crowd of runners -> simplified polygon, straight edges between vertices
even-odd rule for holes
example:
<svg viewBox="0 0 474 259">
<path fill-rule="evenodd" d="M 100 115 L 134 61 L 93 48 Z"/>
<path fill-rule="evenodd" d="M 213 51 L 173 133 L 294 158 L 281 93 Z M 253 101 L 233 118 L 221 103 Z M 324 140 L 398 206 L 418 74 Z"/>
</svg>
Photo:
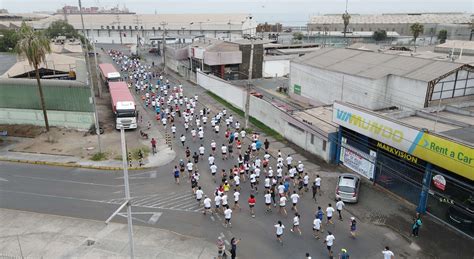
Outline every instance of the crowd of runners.
<svg viewBox="0 0 474 259">
<path fill-rule="evenodd" d="M 295 161 L 291 155 L 284 156 L 278 149 L 276 157 L 272 157 L 269 152 L 270 143 L 267 139 L 263 140 L 257 132 L 249 133 L 242 126 L 238 119 L 225 109 L 213 112 L 199 102 L 199 95 L 190 96 L 185 94 L 183 86 L 179 83 L 172 83 L 161 74 L 152 71 L 154 66 L 144 65 L 137 59 L 132 59 L 120 51 L 108 50 L 109 54 L 126 75 L 124 79 L 143 102 L 144 107 L 152 111 L 157 121 L 162 125 L 164 130 L 177 139 L 184 150 L 183 155 L 178 152 L 179 162 L 174 166 L 172 174 L 176 184 L 189 183 L 198 204 L 204 208 L 203 215 L 224 215 L 224 227 L 231 228 L 233 213 L 247 210 L 250 217 L 273 217 L 286 220 L 275 220 L 274 228 L 276 239 L 283 246 L 286 229 L 296 235 L 302 235 L 302 231 L 310 231 L 316 240 L 321 239 L 328 251 L 329 257 L 333 256 L 333 247 L 337 239 L 331 231 L 327 230 L 327 226 L 335 224 L 334 217 L 343 222 L 342 211 L 345 205 L 343 201 L 339 200 L 333 204 L 330 203 L 323 207 L 315 205 L 315 215 L 301 215 L 298 210 L 300 201 L 304 196 L 308 196 L 316 202 L 317 197 L 322 195 L 321 188 L 322 183 L 320 175 L 311 178 L 301 161 Z M 347 224 L 347 234 L 353 238 L 357 237 L 357 220 L 352 216 Z M 209 174 L 213 181 L 214 188 L 205 190 L 200 183 L 201 174 Z M 300 226 L 300 217 L 313 217 L 311 226 Z M 225 245 L 220 237 L 218 241 L 219 258 L 224 257 Z M 235 259 L 237 243 L 241 240 L 233 238 L 231 244 L 231 256 Z M 256 215 L 255 206 L 265 206 L 265 215 Z M 234 161 L 230 167 L 219 167 L 219 161 Z M 339 258 L 349 258 L 348 250 L 340 249 Z M 199 172 L 197 164 L 206 164 L 208 172 Z M 393 254 L 387 246 L 383 253 L 386 258 L 391 258 Z M 151 123 L 142 121 L 145 115 L 139 115 L 139 122 L 151 128 Z M 197 150 L 191 150 L 188 145 L 189 141 L 198 144 Z M 205 139 L 204 131 L 212 132 L 211 137 L 207 134 Z M 242 188 L 245 184 L 250 188 Z M 245 189 L 247 193 L 241 193 Z"/>
</svg>

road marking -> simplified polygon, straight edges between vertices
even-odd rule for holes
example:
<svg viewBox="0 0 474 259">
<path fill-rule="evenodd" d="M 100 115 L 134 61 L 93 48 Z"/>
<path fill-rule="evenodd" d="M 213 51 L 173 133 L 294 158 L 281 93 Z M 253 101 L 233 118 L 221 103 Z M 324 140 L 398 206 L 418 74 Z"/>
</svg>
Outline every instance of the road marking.
<svg viewBox="0 0 474 259">
<path fill-rule="evenodd" d="M 156 224 L 156 223 L 159 219 L 162 214 L 163 213 L 153 213 L 153 214 L 148 221 L 148 224 Z"/>
<path fill-rule="evenodd" d="M 1 178 L 0 176 L 0 181 L 3 181 L 8 182 L 8 180 L 4 178 Z"/>
<path fill-rule="evenodd" d="M 211 215 L 210 217 L 212 221 L 216 221 L 215 220 L 214 216 Z"/>
<path fill-rule="evenodd" d="M 41 180 L 45 181 L 60 182 L 69 183 L 80 184 L 97 186 L 110 187 L 123 187 L 123 185 L 117 185 L 99 184 L 90 182 L 86 182 L 67 180 L 49 179 L 39 177 L 25 176 L 15 175 L 11 175 L 14 177 L 32 179 Z"/>
</svg>

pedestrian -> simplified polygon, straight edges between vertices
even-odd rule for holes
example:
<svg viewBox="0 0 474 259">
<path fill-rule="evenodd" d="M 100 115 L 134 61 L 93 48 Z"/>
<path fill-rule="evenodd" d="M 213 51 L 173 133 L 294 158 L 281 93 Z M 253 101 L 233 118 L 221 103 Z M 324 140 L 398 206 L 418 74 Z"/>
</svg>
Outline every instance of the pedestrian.
<svg viewBox="0 0 474 259">
<path fill-rule="evenodd" d="M 152 152 L 153 156 L 156 152 L 156 143 L 157 143 L 155 139 L 153 138 L 151 140 Z"/>
<path fill-rule="evenodd" d="M 225 244 L 223 238 L 220 236 L 219 235 L 217 242 L 218 255 L 217 258 L 220 259 L 226 258 L 225 248 Z"/>
<path fill-rule="evenodd" d="M 226 228 L 229 227 L 231 228 L 232 227 L 231 222 L 232 213 L 232 209 L 230 209 L 228 205 L 225 205 L 224 215 L 225 219 L 225 226 Z"/>
<path fill-rule="evenodd" d="M 234 204 L 233 208 L 234 210 L 238 208 L 239 208 L 239 212 L 241 209 L 241 208 L 238 202 L 239 202 L 240 193 L 237 188 L 235 189 L 234 190 L 234 195 L 233 193 L 234 199 Z"/>
<path fill-rule="evenodd" d="M 297 191 L 293 191 L 293 193 L 290 197 L 292 201 L 292 211 L 293 209 L 296 213 L 298 211 L 296 206 L 298 202 L 300 197 L 296 192 Z"/>
<path fill-rule="evenodd" d="M 332 251 L 332 247 L 334 243 L 335 238 L 333 234 L 332 235 L 331 231 L 328 231 L 328 235 L 327 235 L 325 240 L 324 243 L 326 244 L 328 252 L 330 257 L 332 257 L 333 253 Z"/>
<path fill-rule="evenodd" d="M 264 143 L 265 151 L 268 151 L 270 144 L 271 143 L 267 140 L 269 139 L 265 139 Z"/>
<path fill-rule="evenodd" d="M 264 195 L 266 208 L 266 212 L 270 212 L 272 211 L 271 208 L 272 201 L 271 192 L 270 190 L 267 190 L 266 194 Z"/>
<path fill-rule="evenodd" d="M 339 255 L 339 259 L 349 259 L 349 255 L 346 249 L 342 248 L 341 251 L 341 253 Z"/>
<path fill-rule="evenodd" d="M 202 189 L 201 190 L 201 186 L 198 186 L 196 191 L 195 193 L 196 199 L 198 203 L 198 205 L 202 204 L 200 203 L 204 193 Z"/>
<path fill-rule="evenodd" d="M 341 199 L 340 197 L 336 203 L 336 209 L 338 213 L 339 219 L 340 220 L 342 221 L 343 220 L 342 215 L 342 210 L 345 205 L 344 203 Z"/>
<path fill-rule="evenodd" d="M 421 218 L 419 214 L 418 213 L 416 218 L 414 218 L 414 222 L 412 228 L 412 236 L 417 237 L 418 237 L 419 233 L 419 230 L 422 224 L 422 222 Z"/>
<path fill-rule="evenodd" d="M 186 138 L 183 134 L 182 134 L 180 138 L 180 140 L 182 144 L 183 148 L 185 143 Z"/>
<path fill-rule="evenodd" d="M 317 190 L 316 182 L 313 182 L 312 187 L 312 199 L 316 202 L 317 202 L 316 198 Z"/>
<path fill-rule="evenodd" d="M 279 211 L 280 213 L 285 215 L 286 216 L 287 216 L 287 212 L 285 206 L 286 208 L 286 203 L 287 199 L 284 195 L 280 197 L 279 202 L 279 209 L 280 207 Z"/>
<path fill-rule="evenodd" d="M 395 257 L 393 252 L 390 250 L 388 246 L 386 246 L 384 250 L 382 252 L 384 256 L 384 259 L 393 259 Z"/>
<path fill-rule="evenodd" d="M 321 223 L 323 220 L 324 214 L 321 207 L 319 206 L 318 206 L 316 214 L 315 213 L 315 218 L 316 218 L 320 219 Z M 321 228 L 321 233 L 325 232 L 322 229 Z"/>
<path fill-rule="evenodd" d="M 180 170 L 179 172 L 178 167 L 179 166 L 175 166 L 174 171 L 174 175 L 175 183 L 179 185 Z"/>
<path fill-rule="evenodd" d="M 230 242 L 231 246 L 230 254 L 231 252 L 231 259 L 235 259 L 236 257 L 237 244 L 241 241 L 241 239 L 237 239 L 234 237 L 233 236 Z"/>
<path fill-rule="evenodd" d="M 327 220 L 327 224 L 333 224 L 332 220 L 333 212 L 335 211 L 331 204 L 329 203 L 327 208 L 326 210 Z"/>
<path fill-rule="evenodd" d="M 203 145 L 201 144 L 199 148 L 199 154 L 201 158 L 202 161 L 204 156 L 205 150 L 205 149 Z"/>
<path fill-rule="evenodd" d="M 355 238 L 356 234 L 356 227 L 357 221 L 356 223 L 355 217 L 351 217 L 350 219 L 351 221 L 350 226 L 350 230 L 352 238 Z"/>
<path fill-rule="evenodd" d="M 316 175 L 316 177 L 314 183 L 316 187 L 316 192 L 320 194 L 318 195 L 321 196 L 321 179 L 319 175 Z"/>
<path fill-rule="evenodd" d="M 207 211 L 208 212 L 212 214 L 211 207 L 211 199 L 206 195 L 205 195 L 203 203 L 204 205 L 204 210 L 203 214 L 206 215 Z"/>
<path fill-rule="evenodd" d="M 273 226 L 276 228 L 276 233 L 277 241 L 279 241 L 282 246 L 283 244 L 282 237 L 284 230 L 285 226 L 283 225 L 281 221 L 278 221 L 276 225 Z"/>
<path fill-rule="evenodd" d="M 295 215 L 293 219 L 293 225 L 292 229 L 289 230 L 292 232 L 298 231 L 300 236 L 302 235 L 301 231 L 299 227 L 300 221 L 300 216 L 298 212 L 295 212 Z"/>
<path fill-rule="evenodd" d="M 318 217 L 316 217 L 313 221 L 313 234 L 316 239 L 320 239 L 319 233 L 321 230 L 321 223 L 322 223 L 320 218 Z"/>
<path fill-rule="evenodd" d="M 306 253 L 305 255 L 305 259 L 312 259 L 312 258 L 309 253 Z"/>
<path fill-rule="evenodd" d="M 199 161 L 199 156 L 195 151 L 193 155 L 194 162 L 196 165 Z"/>
<path fill-rule="evenodd" d="M 251 218 L 255 218 L 254 205 L 255 207 L 256 200 L 254 195 L 250 195 L 250 196 L 248 200 L 249 207 L 251 216 L 253 217 Z"/>
</svg>

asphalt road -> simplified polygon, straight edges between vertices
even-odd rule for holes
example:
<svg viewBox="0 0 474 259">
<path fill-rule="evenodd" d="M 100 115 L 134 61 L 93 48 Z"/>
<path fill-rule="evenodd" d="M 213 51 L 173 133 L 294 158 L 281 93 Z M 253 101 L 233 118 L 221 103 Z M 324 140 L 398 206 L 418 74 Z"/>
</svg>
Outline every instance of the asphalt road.
<svg viewBox="0 0 474 259">
<path fill-rule="evenodd" d="M 278 214 L 275 209 L 272 213 L 265 213 L 262 191 L 257 195 L 256 218 L 251 218 L 246 201 L 250 192 L 249 183 L 242 183 L 241 200 L 242 210 L 233 213 L 232 228 L 224 228 L 222 215 L 202 215 L 202 210 L 195 202 L 189 185 L 185 180 L 179 185 L 174 184 L 172 169 L 184 155 L 184 149 L 176 138 L 173 147 L 177 153 L 177 158 L 171 163 L 154 170 L 134 171 L 130 173 L 134 223 L 165 229 L 188 235 L 205 238 L 214 242 L 218 236 L 224 236 L 227 241 L 234 237 L 242 239 L 238 249 L 238 257 L 243 258 L 304 258 L 305 253 L 309 252 L 313 258 L 327 258 L 328 253 L 324 244 L 312 236 L 312 222 L 317 204 L 326 209 L 328 202 L 336 203 L 331 199 L 334 186 L 324 185 L 337 175 L 331 173 L 323 175 L 323 194 L 316 204 L 311 198 L 309 193 L 302 198 L 298 205 L 301 218 L 302 237 L 290 232 L 293 215 L 287 204 L 288 217 Z M 112 172 L 19 164 L 0 162 L 0 207 L 89 219 L 104 220 L 119 206 L 123 198 L 123 180 L 121 172 Z M 342 247 L 350 252 L 352 258 L 382 258 L 381 251 L 386 244 L 397 250 L 406 249 L 407 243 L 391 231 L 381 227 L 358 223 L 358 236 L 355 240 L 350 237 L 348 219 L 351 215 L 344 211 L 344 221 L 335 220 L 335 224 L 328 226 L 324 224 L 322 228 L 331 230 L 336 238 L 334 248 L 336 256 Z M 194 153 L 202 142 L 206 149 L 206 159 L 210 151 L 210 140 L 214 139 L 219 147 L 225 141 L 223 130 L 217 136 L 207 125 L 204 141 L 192 141 L 188 132 L 186 144 Z M 206 194 L 211 195 L 216 186 L 210 175 L 207 160 L 197 164 L 201 175 L 200 184 Z M 204 89 L 185 83 L 185 95 L 200 94 L 200 105 L 212 103 L 208 96 L 203 95 Z M 286 227 L 283 246 L 276 241 L 274 225 L 280 219 Z M 237 163 L 236 159 L 222 160 L 218 154 L 215 160 L 219 171 L 223 168 L 228 169 Z M 185 132 L 182 123 L 176 122 L 178 136 Z M 114 221 L 127 223 L 125 219 L 119 215 Z M 408 255 L 414 255 L 415 251 L 407 251 Z M 228 196 L 231 205 L 233 200 L 232 195 Z M 262 182 L 259 189 L 264 190 Z M 148 112 L 152 119 L 152 110 Z M 154 125 L 164 130 L 161 125 Z M 270 164 L 276 165 L 273 159 Z"/>
</svg>

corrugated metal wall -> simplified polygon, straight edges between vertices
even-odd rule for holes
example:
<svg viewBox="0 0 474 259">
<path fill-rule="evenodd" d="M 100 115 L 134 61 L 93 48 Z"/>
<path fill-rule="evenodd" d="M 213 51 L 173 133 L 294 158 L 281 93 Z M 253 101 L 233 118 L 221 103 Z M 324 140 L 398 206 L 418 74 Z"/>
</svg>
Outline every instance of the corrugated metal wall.
<svg viewBox="0 0 474 259">
<path fill-rule="evenodd" d="M 46 106 L 47 110 L 89 112 L 93 111 L 93 107 L 90 101 L 90 89 L 85 85 L 74 81 L 56 80 L 42 80 L 42 83 Z M 3 80 L 0 80 L 0 108 L 29 109 L 41 109 L 38 88 L 35 80 L 15 79 L 7 79 Z"/>
</svg>

